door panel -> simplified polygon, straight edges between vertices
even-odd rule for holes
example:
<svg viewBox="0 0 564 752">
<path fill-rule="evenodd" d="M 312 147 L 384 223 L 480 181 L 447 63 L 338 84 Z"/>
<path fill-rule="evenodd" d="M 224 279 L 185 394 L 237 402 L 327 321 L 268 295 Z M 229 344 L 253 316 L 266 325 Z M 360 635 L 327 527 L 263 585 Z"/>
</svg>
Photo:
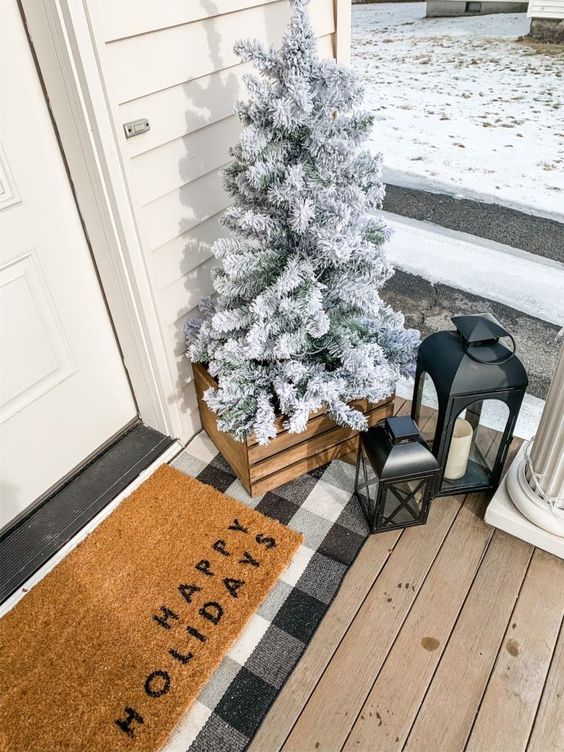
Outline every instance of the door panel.
<svg viewBox="0 0 564 752">
<path fill-rule="evenodd" d="M 15 0 L 1 0 L 2 18 L 0 89 L 0 412 L 2 479 L 0 521 L 2 527 L 136 417 L 137 412 L 67 176 L 65 168 Z"/>
</svg>

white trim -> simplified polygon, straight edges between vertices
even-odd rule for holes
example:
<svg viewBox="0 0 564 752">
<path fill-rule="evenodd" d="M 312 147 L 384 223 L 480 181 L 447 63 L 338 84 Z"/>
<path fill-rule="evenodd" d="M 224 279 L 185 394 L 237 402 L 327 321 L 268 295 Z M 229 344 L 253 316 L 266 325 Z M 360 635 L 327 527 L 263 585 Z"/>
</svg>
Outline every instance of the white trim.
<svg viewBox="0 0 564 752">
<path fill-rule="evenodd" d="M 16 184 L 2 143 L 0 143 L 0 211 L 3 211 L 22 202 L 21 197 Z"/>
<path fill-rule="evenodd" d="M 10 611 L 21 599 L 76 547 L 105 519 L 116 509 L 123 500 L 129 496 L 162 465 L 170 463 L 183 449 L 180 443 L 174 442 L 150 465 L 144 470 L 117 496 L 108 504 L 87 524 L 34 574 L 25 582 L 0 606 L 0 618 Z"/>
<path fill-rule="evenodd" d="M 339 63 L 346 64 L 350 64 L 351 54 L 351 43 L 352 5 L 351 0 L 334 0 L 335 26 L 333 51 L 336 59 Z"/>
<path fill-rule="evenodd" d="M 178 404 L 169 398 L 176 388 L 170 369 L 123 173 L 121 162 L 85 9 L 80 0 L 21 0 L 26 22 L 48 94 L 49 101 L 69 168 L 78 203 L 142 420 L 145 424 L 174 437 L 182 436 L 182 420 Z"/>
</svg>

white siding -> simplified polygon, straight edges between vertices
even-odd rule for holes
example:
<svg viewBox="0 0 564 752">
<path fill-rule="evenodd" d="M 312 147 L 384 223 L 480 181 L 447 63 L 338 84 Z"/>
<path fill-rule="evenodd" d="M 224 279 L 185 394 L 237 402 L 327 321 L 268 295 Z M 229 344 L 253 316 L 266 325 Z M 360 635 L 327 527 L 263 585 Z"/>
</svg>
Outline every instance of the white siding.
<svg viewBox="0 0 564 752">
<path fill-rule="evenodd" d="M 200 428 L 191 372 L 185 358 L 182 328 L 186 319 L 194 315 L 200 296 L 210 294 L 211 244 L 222 231 L 218 219 L 229 201 L 222 187 L 220 169 L 229 161 L 228 148 L 237 141 L 239 126 L 232 113 L 234 102 L 243 95 L 242 75 L 251 68 L 246 64 L 240 64 L 232 49 L 237 38 L 257 37 L 268 43 L 279 44 L 289 16 L 288 0 L 119 0 L 86 0 L 93 36 L 138 231 L 147 266 L 162 333 L 169 356 L 168 366 L 178 389 L 170 398 L 179 402 L 185 418 L 182 439 L 188 439 Z M 347 7 L 339 21 L 342 29 L 340 55 L 345 56 L 348 0 L 311 0 L 311 12 L 322 55 L 332 56 L 336 45 L 334 7 Z M 126 141 L 123 122 L 148 117 L 151 131 Z"/>
<path fill-rule="evenodd" d="M 564 19 L 564 0 L 550 0 L 546 2 L 542 0 L 530 0 L 527 14 L 529 17 L 542 18 L 547 18 Z"/>
</svg>

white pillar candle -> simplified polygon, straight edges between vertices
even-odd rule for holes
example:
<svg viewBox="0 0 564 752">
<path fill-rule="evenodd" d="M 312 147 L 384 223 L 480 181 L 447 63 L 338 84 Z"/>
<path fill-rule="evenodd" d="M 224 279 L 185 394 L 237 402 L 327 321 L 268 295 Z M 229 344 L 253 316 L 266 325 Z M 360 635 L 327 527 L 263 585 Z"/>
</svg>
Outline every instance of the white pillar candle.
<svg viewBox="0 0 564 752">
<path fill-rule="evenodd" d="M 448 480 L 456 480 L 461 478 L 465 475 L 470 454 L 473 434 L 473 430 L 471 424 L 465 419 L 458 418 L 455 422 L 450 448 L 444 474 L 444 478 Z"/>
</svg>

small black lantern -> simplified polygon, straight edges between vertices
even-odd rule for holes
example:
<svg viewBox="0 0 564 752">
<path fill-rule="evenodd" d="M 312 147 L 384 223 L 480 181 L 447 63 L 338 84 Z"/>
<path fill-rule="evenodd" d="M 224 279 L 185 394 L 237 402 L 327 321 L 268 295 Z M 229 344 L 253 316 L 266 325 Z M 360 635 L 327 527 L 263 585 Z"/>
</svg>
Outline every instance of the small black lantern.
<svg viewBox="0 0 564 752">
<path fill-rule="evenodd" d="M 508 331 L 490 314 L 458 315 L 451 319 L 457 331 L 443 331 L 431 335 L 422 342 L 418 351 L 412 417 L 422 428 L 423 433 L 442 469 L 433 496 L 440 496 L 495 489 L 498 485 L 528 381 L 524 366 L 515 354 L 515 341 Z M 499 339 L 509 337 L 512 347 L 508 348 Z M 436 414 L 426 410 L 425 404 L 437 408 Z"/>
<path fill-rule="evenodd" d="M 438 463 L 422 438 L 417 426 L 410 417 L 390 417 L 360 435 L 355 485 L 355 491 L 372 533 L 426 523 L 432 490 L 440 470 Z"/>
</svg>

